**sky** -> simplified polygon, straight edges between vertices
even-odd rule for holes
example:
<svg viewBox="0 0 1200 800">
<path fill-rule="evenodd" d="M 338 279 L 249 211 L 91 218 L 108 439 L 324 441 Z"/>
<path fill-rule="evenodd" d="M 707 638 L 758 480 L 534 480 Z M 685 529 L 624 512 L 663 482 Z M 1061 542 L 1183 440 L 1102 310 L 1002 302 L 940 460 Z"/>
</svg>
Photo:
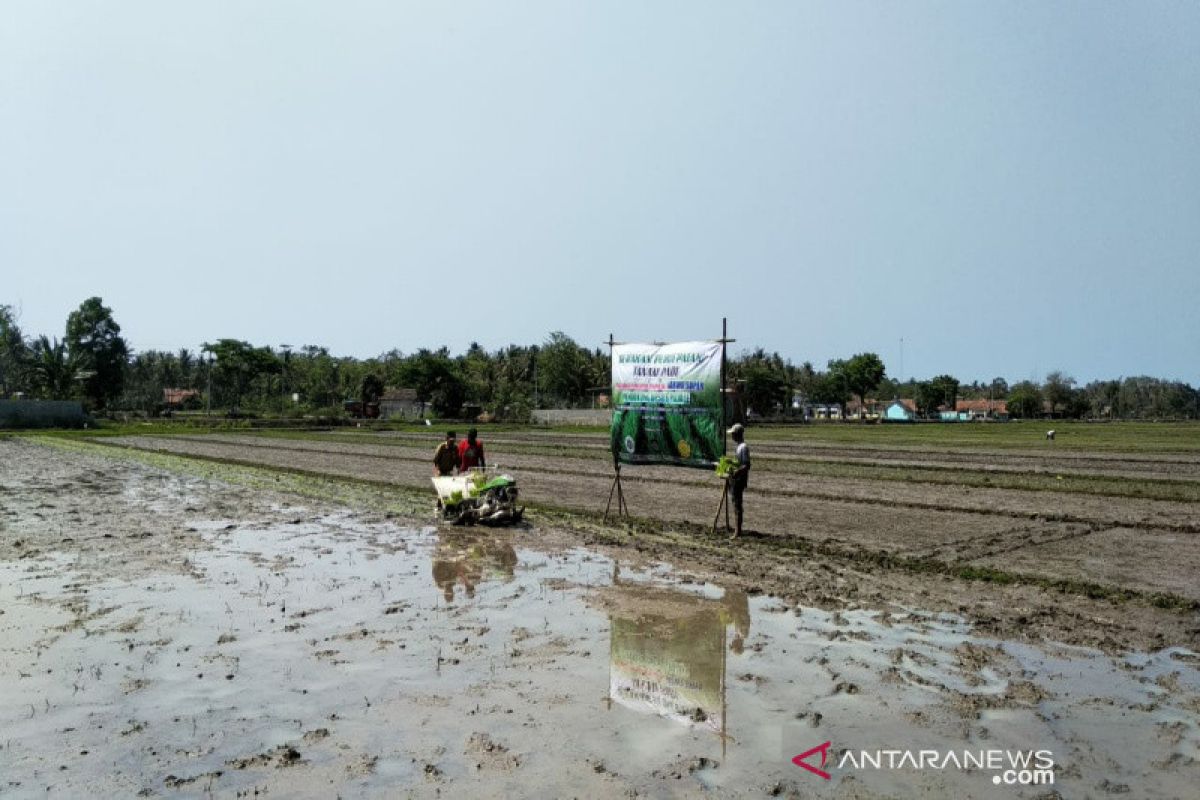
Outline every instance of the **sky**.
<svg viewBox="0 0 1200 800">
<path fill-rule="evenodd" d="M 1056 368 L 1082 381 L 1141 373 L 1200 384 L 1200 6 L 1189 2 L 630 2 L 129 2 L 0 2 L 0 303 L 16 307 L 25 334 L 61 335 L 67 314 L 88 296 L 101 296 L 135 349 L 176 349 L 228 337 L 270 346 L 319 344 L 340 355 L 537 343 L 559 329 L 589 348 L 606 341 L 715 339 L 727 317 L 733 353 L 758 345 L 800 364 L 877 351 L 893 377 L 1040 378 Z"/>
</svg>

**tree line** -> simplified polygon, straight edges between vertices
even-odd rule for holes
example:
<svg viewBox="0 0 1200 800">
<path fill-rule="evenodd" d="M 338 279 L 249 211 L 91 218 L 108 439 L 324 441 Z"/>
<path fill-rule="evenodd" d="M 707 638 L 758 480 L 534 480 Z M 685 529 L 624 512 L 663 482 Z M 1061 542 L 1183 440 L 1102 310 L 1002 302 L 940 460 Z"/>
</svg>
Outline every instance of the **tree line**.
<svg viewBox="0 0 1200 800">
<path fill-rule="evenodd" d="M 183 407 L 212 409 L 220 413 L 341 416 L 347 400 L 372 403 L 394 386 L 413 390 L 419 403 L 441 418 L 486 412 L 501 420 L 524 421 L 534 408 L 585 407 L 598 404 L 608 392 L 610 365 L 607 350 L 583 347 L 563 332 L 552 332 L 542 344 L 511 345 L 490 352 L 475 342 L 462 354 L 452 355 L 447 348 L 402 353 L 398 348 L 369 359 L 335 356 L 322 346 L 257 345 L 236 339 L 216 339 L 196 349 L 132 351 L 103 299 L 92 296 L 67 316 L 63 338 L 25 335 L 11 306 L 0 305 L 0 398 L 79 399 L 90 412 L 136 412 L 154 415 L 164 410 L 164 389 L 184 390 Z M 1186 383 L 1141 376 L 1079 384 L 1063 372 L 1053 372 L 1042 381 L 964 383 L 950 375 L 900 382 L 889 377 L 880 356 L 869 352 L 828 361 L 823 370 L 806 361 L 798 365 L 760 348 L 729 357 L 727 374 L 747 409 L 762 418 L 798 415 L 805 404 L 845 404 L 850 400 L 912 398 L 920 414 L 932 417 L 960 399 L 1005 400 L 1010 416 L 1028 418 L 1044 416 L 1143 419 L 1200 417 L 1200 392 Z"/>
</svg>

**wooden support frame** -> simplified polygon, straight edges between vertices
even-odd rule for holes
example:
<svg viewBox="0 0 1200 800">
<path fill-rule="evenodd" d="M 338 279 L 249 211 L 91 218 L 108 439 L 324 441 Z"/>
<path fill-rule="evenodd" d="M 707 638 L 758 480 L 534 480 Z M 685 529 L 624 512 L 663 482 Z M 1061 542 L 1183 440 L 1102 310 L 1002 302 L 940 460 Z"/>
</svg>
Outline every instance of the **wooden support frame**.
<svg viewBox="0 0 1200 800">
<path fill-rule="evenodd" d="M 621 473 L 620 464 L 614 461 L 614 468 L 615 472 L 602 522 L 607 523 L 607 522 L 615 493 L 618 507 L 617 512 L 619 517 L 625 518 L 629 516 L 627 505 L 625 499 L 621 482 Z"/>
<path fill-rule="evenodd" d="M 729 515 L 729 499 L 730 483 L 729 479 L 724 479 L 722 493 L 713 522 L 711 532 L 715 535 L 723 509 L 725 516 L 725 528 L 726 532 L 731 530 Z"/>
</svg>

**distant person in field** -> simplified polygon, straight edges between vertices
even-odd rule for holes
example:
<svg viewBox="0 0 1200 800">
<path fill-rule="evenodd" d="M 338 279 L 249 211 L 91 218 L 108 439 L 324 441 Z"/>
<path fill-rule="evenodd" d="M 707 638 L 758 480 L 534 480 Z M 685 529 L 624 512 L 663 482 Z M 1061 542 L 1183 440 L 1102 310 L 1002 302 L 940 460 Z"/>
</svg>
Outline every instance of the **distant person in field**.
<svg viewBox="0 0 1200 800">
<path fill-rule="evenodd" d="M 751 466 L 750 450 L 744 439 L 745 427 L 740 423 L 732 426 L 728 431 L 736 446 L 735 457 L 738 465 L 729 477 L 733 505 L 735 512 L 735 527 L 734 538 L 741 536 L 743 521 L 743 496 L 748 484 L 748 479 Z"/>
<path fill-rule="evenodd" d="M 433 462 L 434 466 L 433 471 L 435 476 L 452 476 L 459 463 L 459 459 L 455 431 L 448 431 L 444 441 L 440 444 L 435 452 Z"/>
<path fill-rule="evenodd" d="M 460 443 L 458 448 L 459 468 L 460 473 L 464 473 L 473 468 L 478 467 L 486 470 L 486 465 L 483 444 L 477 440 L 477 432 L 476 428 L 469 428 L 466 440 Z"/>
</svg>

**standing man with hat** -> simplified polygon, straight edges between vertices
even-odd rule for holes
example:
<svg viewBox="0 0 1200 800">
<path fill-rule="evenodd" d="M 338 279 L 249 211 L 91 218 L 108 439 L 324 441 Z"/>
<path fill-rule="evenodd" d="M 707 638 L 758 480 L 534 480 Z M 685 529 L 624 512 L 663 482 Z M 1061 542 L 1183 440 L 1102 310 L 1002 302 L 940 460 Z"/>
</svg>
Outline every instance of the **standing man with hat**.
<svg viewBox="0 0 1200 800">
<path fill-rule="evenodd" d="M 743 514 L 743 496 L 748 484 L 748 478 L 751 467 L 750 450 L 744 439 L 745 427 L 739 423 L 732 426 L 728 431 L 736 446 L 735 457 L 738 465 L 728 478 L 731 484 L 732 501 L 735 509 L 736 527 L 732 537 L 736 538 L 742 534 Z"/>
</svg>

